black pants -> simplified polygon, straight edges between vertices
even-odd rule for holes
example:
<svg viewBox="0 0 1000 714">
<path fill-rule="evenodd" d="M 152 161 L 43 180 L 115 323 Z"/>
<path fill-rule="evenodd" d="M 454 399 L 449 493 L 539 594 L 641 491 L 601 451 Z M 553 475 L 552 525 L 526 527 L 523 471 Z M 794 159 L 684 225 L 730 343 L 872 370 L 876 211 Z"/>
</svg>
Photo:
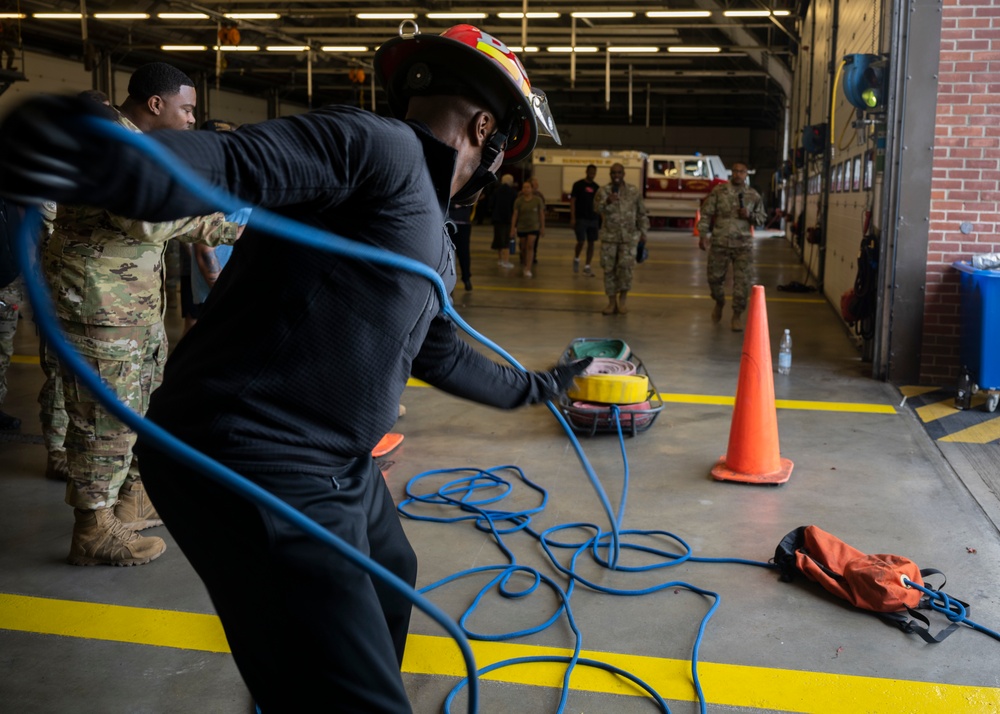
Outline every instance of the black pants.
<svg viewBox="0 0 1000 714">
<path fill-rule="evenodd" d="M 411 609 L 409 601 L 357 569 L 330 549 L 228 490 L 140 443 L 143 480 L 164 522 L 206 586 L 225 629 L 234 659 L 248 688 L 264 714 L 311 711 L 370 712 L 411 712 L 400 673 Z M 294 474 L 244 474 L 413 585 L 416 578 L 416 558 L 404 533 L 382 475 L 369 456 L 340 467 L 333 478 Z"/>
</svg>

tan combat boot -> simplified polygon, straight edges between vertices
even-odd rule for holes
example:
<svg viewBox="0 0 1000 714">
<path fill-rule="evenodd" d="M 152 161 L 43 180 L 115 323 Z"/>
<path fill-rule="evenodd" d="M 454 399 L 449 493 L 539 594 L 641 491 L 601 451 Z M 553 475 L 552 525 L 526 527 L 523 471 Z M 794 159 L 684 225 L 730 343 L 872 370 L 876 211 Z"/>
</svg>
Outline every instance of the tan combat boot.
<svg viewBox="0 0 1000 714">
<path fill-rule="evenodd" d="M 722 313 L 724 306 L 725 302 L 716 302 L 715 306 L 712 311 L 711 318 L 713 323 L 719 323 L 722 318 Z"/>
<path fill-rule="evenodd" d="M 49 453 L 45 476 L 48 479 L 66 482 L 69 477 L 69 468 L 65 450 L 56 450 Z"/>
<path fill-rule="evenodd" d="M 734 313 L 731 322 L 731 327 L 732 331 L 737 332 L 743 331 L 744 327 L 743 324 L 742 315 L 739 313 Z"/>
<path fill-rule="evenodd" d="M 166 550 L 166 545 L 162 539 L 157 537 L 144 537 L 124 527 L 109 507 L 95 510 L 74 509 L 76 521 L 73 530 L 71 548 L 67 561 L 71 565 L 90 565 L 105 564 L 119 566 L 128 566 L 145 564 L 160 556 Z"/>
<path fill-rule="evenodd" d="M 609 301 L 607 306 L 602 310 L 602 314 L 607 315 L 611 315 L 617 312 L 618 308 L 616 296 L 609 296 Z"/>
<path fill-rule="evenodd" d="M 114 507 L 114 514 L 126 529 L 140 531 L 148 528 L 162 525 L 163 523 L 150 500 L 141 479 L 130 483 L 126 481 L 121 488 L 118 495 L 118 500 Z"/>
<path fill-rule="evenodd" d="M 628 311 L 626 304 L 627 296 L 629 291 L 621 291 L 618 293 L 617 308 L 619 314 L 626 314 Z"/>
</svg>

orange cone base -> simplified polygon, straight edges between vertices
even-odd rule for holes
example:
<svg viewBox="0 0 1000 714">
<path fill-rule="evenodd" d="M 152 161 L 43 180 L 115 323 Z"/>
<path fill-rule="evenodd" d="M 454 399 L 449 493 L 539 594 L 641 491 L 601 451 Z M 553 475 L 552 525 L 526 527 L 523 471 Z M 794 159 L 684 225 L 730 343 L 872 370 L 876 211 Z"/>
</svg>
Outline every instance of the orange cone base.
<svg viewBox="0 0 1000 714">
<path fill-rule="evenodd" d="M 399 446 L 404 439 L 404 435 L 399 433 L 387 433 L 377 444 L 372 451 L 372 457 L 378 458 L 391 452 Z"/>
<path fill-rule="evenodd" d="M 714 479 L 720 481 L 735 481 L 745 483 L 767 485 L 780 485 L 788 481 L 794 465 L 791 460 L 779 457 L 780 467 L 776 472 L 764 474 L 752 474 L 736 472 L 727 467 L 726 458 L 722 457 L 712 469 L 711 473 Z"/>
</svg>

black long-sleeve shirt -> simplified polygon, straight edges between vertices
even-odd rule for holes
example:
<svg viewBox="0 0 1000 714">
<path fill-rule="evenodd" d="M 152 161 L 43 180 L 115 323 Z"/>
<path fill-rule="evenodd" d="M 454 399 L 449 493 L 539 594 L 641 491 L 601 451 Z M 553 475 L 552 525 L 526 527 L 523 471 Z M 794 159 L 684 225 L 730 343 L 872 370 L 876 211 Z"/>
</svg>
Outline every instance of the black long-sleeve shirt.
<svg viewBox="0 0 1000 714">
<path fill-rule="evenodd" d="M 399 399 L 410 374 L 453 394 L 506 409 L 550 396 L 540 392 L 537 377 L 491 361 L 460 340 L 452 322 L 441 315 L 438 297 L 426 278 L 306 247 L 250 230 L 237 244 L 231 259 L 212 292 L 202 318 L 171 355 L 162 387 L 154 393 L 147 416 L 187 441 L 234 466 L 321 473 L 335 460 L 365 455 L 394 424 Z M 158 132 L 155 137 L 198 173 L 244 199 L 358 241 L 400 253 L 434 268 L 451 289 L 456 281 L 450 246 L 443 229 L 457 153 L 418 124 L 400 122 L 348 107 L 333 107 L 246 127 L 236 132 Z M 121 174 L 131 190 L 115 194 L 115 211 L 156 221 L 203 212 L 211 207 L 137 162 Z"/>
</svg>

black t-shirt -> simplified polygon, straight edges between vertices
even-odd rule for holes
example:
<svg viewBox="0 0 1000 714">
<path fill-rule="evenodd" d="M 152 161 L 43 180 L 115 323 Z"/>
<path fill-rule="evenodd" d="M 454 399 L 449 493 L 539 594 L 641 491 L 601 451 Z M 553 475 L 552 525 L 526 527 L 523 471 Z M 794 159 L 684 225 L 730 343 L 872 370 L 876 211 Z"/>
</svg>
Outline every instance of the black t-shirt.
<svg viewBox="0 0 1000 714">
<path fill-rule="evenodd" d="M 593 207 L 593 199 L 599 187 L 597 183 L 584 178 L 574 183 L 571 194 L 571 198 L 576 200 L 575 214 L 577 219 L 592 219 L 597 217 Z"/>
<path fill-rule="evenodd" d="M 427 279 L 399 269 L 317 250 L 256 231 L 252 221 L 205 304 L 205 314 L 169 356 L 162 386 L 152 395 L 148 416 L 183 439 L 237 469 L 325 473 L 335 460 L 366 455 L 398 417 L 398 402 L 410 374 L 452 394 L 506 409 L 525 402 L 532 386 L 526 374 L 493 361 L 457 336 L 454 323 L 440 314 L 437 294 Z M 449 291 L 457 278 L 443 227 L 456 154 L 420 125 L 408 124 L 349 107 L 330 107 L 244 127 L 235 132 L 163 131 L 151 135 L 198 173 L 248 200 L 370 246 L 386 248 L 424 264 L 442 276 Z M 203 212 L 209 207 L 157 171 L 138 172 L 133 166 L 125 211 L 159 220 Z"/>
</svg>

